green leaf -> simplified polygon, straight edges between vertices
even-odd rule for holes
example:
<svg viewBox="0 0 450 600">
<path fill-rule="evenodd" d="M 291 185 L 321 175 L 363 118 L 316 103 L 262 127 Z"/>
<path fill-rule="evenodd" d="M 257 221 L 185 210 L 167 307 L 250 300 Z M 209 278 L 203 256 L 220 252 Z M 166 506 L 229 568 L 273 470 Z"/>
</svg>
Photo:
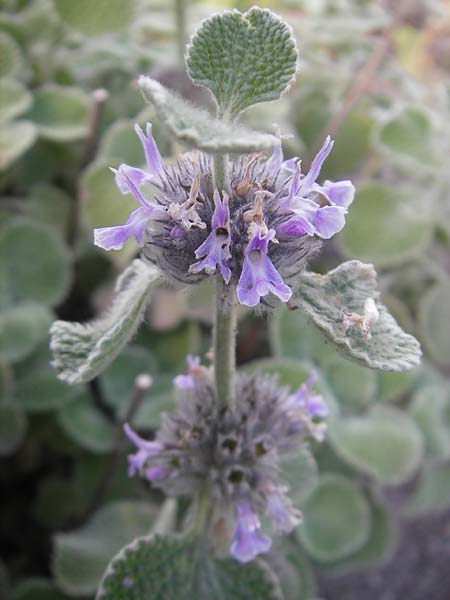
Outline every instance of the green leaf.
<svg viewBox="0 0 450 600">
<path fill-rule="evenodd" d="M 325 376 L 328 383 L 338 399 L 340 406 L 346 410 L 349 414 L 363 412 L 374 399 L 377 385 L 377 374 L 371 370 L 338 358 L 328 364 L 325 370 Z"/>
<path fill-rule="evenodd" d="M 390 372 L 384 371 L 378 373 L 378 399 L 381 401 L 394 401 L 398 399 L 408 392 L 415 378 L 415 372 L 410 372 L 406 371 L 402 372 Z"/>
<path fill-rule="evenodd" d="M 58 587 L 70 595 L 88 595 L 94 593 L 98 585 L 106 567 L 114 555 L 126 544 L 130 542 L 137 536 L 150 529 L 155 517 L 155 508 L 148 501 L 142 502 L 124 500 L 105 505 L 93 516 L 89 522 L 78 530 L 67 533 L 61 533 L 54 536 L 53 571 Z"/>
<path fill-rule="evenodd" d="M 423 455 L 423 440 L 419 429 L 408 415 L 396 409 L 385 406 L 375 406 L 367 416 L 355 417 L 347 417 L 341 421 L 333 422 L 330 427 L 328 437 L 337 454 L 350 465 L 373 477 L 383 485 L 397 485 L 411 478 L 418 467 Z"/>
<path fill-rule="evenodd" d="M 450 458 L 450 421 L 448 417 L 450 405 L 450 390 L 442 381 L 437 381 L 425 385 L 419 388 L 414 394 L 410 408 L 410 413 L 416 422 L 424 437 L 427 454 L 437 458 L 443 459 Z"/>
<path fill-rule="evenodd" d="M 430 114 L 420 107 L 411 106 L 402 109 L 400 113 L 381 126 L 378 135 L 378 141 L 381 148 L 388 152 L 389 156 L 406 160 L 406 164 L 415 168 L 420 167 L 438 166 L 439 162 L 435 142 L 436 136 Z"/>
<path fill-rule="evenodd" d="M 226 123 L 210 116 L 206 111 L 192 106 L 183 99 L 148 77 L 141 76 L 139 83 L 145 97 L 155 108 L 158 118 L 162 120 L 174 137 L 183 144 L 211 153 L 242 153 L 272 150 L 279 142 L 278 138 L 270 134 L 255 132 L 237 125 Z"/>
<path fill-rule="evenodd" d="M 315 323 L 328 338 L 332 340 L 347 357 L 375 369 L 394 371 L 401 371 L 411 369 L 419 365 L 421 354 L 420 345 L 414 337 L 403 332 L 384 306 L 379 301 L 379 293 L 377 289 L 376 273 L 372 265 L 356 261 L 348 261 L 324 275 L 309 273 L 301 274 L 296 290 L 296 302 Z M 371 327 L 372 339 L 365 339 L 358 326 L 351 326 L 345 335 L 343 331 L 343 310 L 353 313 L 363 314 L 365 301 L 371 297 L 376 303 L 380 319 Z"/>
<path fill-rule="evenodd" d="M 111 449 L 116 428 L 114 424 L 103 415 L 95 405 L 91 396 L 87 394 L 81 394 L 76 398 L 61 408 L 58 415 L 58 421 L 61 427 L 69 438 L 74 441 L 83 448 L 95 453 L 106 453 Z"/>
<path fill-rule="evenodd" d="M 34 185 L 30 190 L 30 196 L 24 204 L 22 212 L 28 218 L 48 226 L 63 239 L 66 238 L 71 211 L 71 198 L 61 189 L 45 183 Z"/>
<path fill-rule="evenodd" d="M 349 212 L 346 226 L 340 237 L 345 254 L 350 257 L 357 256 L 363 260 L 373 261 L 377 266 L 386 266 L 399 265 L 419 257 L 424 253 L 431 240 L 433 227 L 432 212 L 425 195 L 418 193 L 418 191 L 372 184 L 359 188 L 355 201 Z"/>
<path fill-rule="evenodd" d="M 0 31 L 0 77 L 7 77 L 19 75 L 23 69 L 24 61 L 21 49 L 13 37 L 4 31 Z"/>
<path fill-rule="evenodd" d="M 385 506 L 378 502 L 374 502 L 371 506 L 372 520 L 372 525 L 369 538 L 362 548 L 348 558 L 336 564 L 335 569 L 338 573 L 357 570 L 364 568 L 373 568 L 381 566 L 391 559 L 397 545 L 398 533 L 394 517 Z"/>
<path fill-rule="evenodd" d="M 321 477 L 318 484 L 303 506 L 303 523 L 299 529 L 299 533 L 305 548 L 311 556 L 317 560 L 325 562 L 332 562 L 346 557 L 363 547 L 369 538 L 371 526 L 371 514 L 368 502 L 352 481 L 344 477 L 330 474 L 326 474 Z"/>
<path fill-rule="evenodd" d="M 164 537 L 156 536 L 139 538 L 123 549 L 111 562 L 106 572 L 97 595 L 97 600 L 126 600 L 150 598 L 154 600 L 166 600 L 170 598 L 214 598 L 214 600 L 246 600 L 251 597 L 260 600 L 281 600 L 282 596 L 277 579 L 264 562 L 257 561 L 244 565 L 232 559 L 216 561 L 204 555 L 195 543 L 175 537 Z"/>
<path fill-rule="evenodd" d="M 67 249 L 58 236 L 46 227 L 39 224 L 22 220 L 12 221 L 0 231 L 0 302 L 4 305 L 11 305 L 23 301 L 34 301 L 49 305 L 57 305 L 64 297 L 70 284 L 71 275 L 69 255 Z"/>
<path fill-rule="evenodd" d="M 17 122 L 5 123 L 0 126 L 0 171 L 5 170 L 21 156 L 32 146 L 36 139 L 37 133 L 36 127 L 30 122 L 26 121 L 15 121 Z"/>
<path fill-rule="evenodd" d="M 8 308 L 0 312 L 0 361 L 9 362 L 16 362 L 30 355 L 40 342 L 47 337 L 52 318 L 50 311 L 45 306 L 32 302 L 24 302 L 15 307 Z"/>
<path fill-rule="evenodd" d="M 449 328 L 450 320 L 450 304 L 449 300 L 450 290 L 450 281 L 443 281 L 430 289 L 423 297 L 419 306 L 419 324 L 421 336 L 425 347 L 433 360 L 443 367 L 447 367 L 450 354 L 450 332 Z"/>
<path fill-rule="evenodd" d="M 101 376 L 101 383 L 103 391 L 109 403 L 120 411 L 124 408 L 132 390 L 136 377 L 143 373 L 149 373 L 154 377 L 157 371 L 156 364 L 156 359 L 148 349 L 136 346 L 134 346 L 121 353 Z M 146 396 L 146 400 L 151 401 L 153 385 Z"/>
<path fill-rule="evenodd" d="M 17 403 L 10 401 L 1 401 L 0 406 L 0 456 L 6 456 L 14 453 L 22 441 L 24 437 L 27 423 L 26 418 L 21 407 Z"/>
<path fill-rule="evenodd" d="M 130 25 L 136 10 L 136 6 L 134 0 L 99 0 L 93 2 L 90 0 L 79 0 L 75 3 L 70 0 L 55 0 L 55 7 L 60 16 L 65 22 L 76 30 L 88 36 L 98 36 L 102 34 L 121 31 Z"/>
<path fill-rule="evenodd" d="M 119 162 L 125 162 L 129 164 L 140 165 L 143 161 L 144 157 L 142 145 L 134 129 L 134 121 L 127 119 L 121 119 L 115 121 L 108 129 L 103 136 L 99 150 L 99 153 L 104 161 Z"/>
<path fill-rule="evenodd" d="M 53 84 L 48 84 L 35 92 L 32 106 L 26 116 L 37 125 L 39 137 L 58 142 L 70 142 L 87 136 L 89 132 L 88 127 L 88 119 L 90 108 L 89 97 L 81 89 Z"/>
<path fill-rule="evenodd" d="M 22 582 L 16 587 L 11 597 L 11 600 L 67 600 L 68 597 L 59 590 L 56 587 L 51 581 L 44 578 L 35 578 L 33 577 Z"/>
<path fill-rule="evenodd" d="M 236 10 L 228 11 L 205 20 L 195 34 L 188 49 L 186 60 L 189 75 L 195 83 L 205 86 L 213 93 L 221 113 L 233 115 L 256 103 L 275 100 L 291 86 L 295 78 L 298 54 L 291 28 L 281 19 L 269 10 L 255 6 L 243 14 Z"/>
<path fill-rule="evenodd" d="M 403 509 L 406 516 L 411 517 L 419 517 L 431 513 L 448 510 L 450 503 L 450 464 L 447 462 L 443 463 L 435 462 L 427 462 L 424 466 L 420 479 L 416 488 L 413 493 L 409 498 Z"/>
<path fill-rule="evenodd" d="M 311 360 L 316 363 L 321 364 L 335 357 L 335 350 L 305 315 L 301 310 L 291 310 L 284 304 L 280 305 L 270 325 L 270 338 L 273 351 L 277 356 L 285 358 L 305 360 Z"/>
<path fill-rule="evenodd" d="M 277 575 L 281 586 L 284 600 L 308 600 L 316 597 L 316 585 L 313 569 L 307 557 L 296 536 L 282 536 L 275 540 L 271 551 L 266 557 L 269 565 Z"/>
<path fill-rule="evenodd" d="M 75 399 L 79 393 L 79 389 L 58 380 L 55 371 L 51 369 L 48 365 L 45 365 L 19 377 L 15 389 L 15 396 L 17 400 L 26 411 L 32 413 L 38 413 L 45 412 L 61 408 Z M 48 326 L 46 333 L 48 333 Z"/>
<path fill-rule="evenodd" d="M 313 456 L 307 447 L 302 447 L 296 453 L 283 459 L 280 463 L 281 473 L 282 480 L 286 482 L 289 486 L 289 495 L 294 505 L 301 510 L 304 502 L 307 497 L 317 485 L 318 477 L 318 472 L 317 465 Z"/>
<path fill-rule="evenodd" d="M 0 122 L 6 122 L 15 118 L 28 109 L 32 101 L 32 97 L 24 85 L 20 82 L 12 78 L 2 78 L 0 81 Z"/>
<path fill-rule="evenodd" d="M 159 271 L 154 267 L 148 265 L 140 260 L 135 260 L 124 272 L 117 281 L 115 290 L 116 295 L 108 313 L 94 321 L 85 324 L 56 321 L 51 327 L 51 347 L 53 354 L 53 364 L 58 371 L 60 379 L 70 384 L 86 382 L 94 378 L 109 365 L 127 344 L 136 332 L 143 318 L 149 299 L 149 291 L 159 276 Z"/>
<path fill-rule="evenodd" d="M 153 428 L 157 429 L 161 424 L 162 415 L 166 412 L 171 412 L 175 410 L 176 405 L 173 381 L 173 376 L 169 375 L 163 375 L 156 378 L 147 395 L 145 400 L 141 405 L 138 412 L 135 417 L 134 422 L 137 428 Z"/>
</svg>

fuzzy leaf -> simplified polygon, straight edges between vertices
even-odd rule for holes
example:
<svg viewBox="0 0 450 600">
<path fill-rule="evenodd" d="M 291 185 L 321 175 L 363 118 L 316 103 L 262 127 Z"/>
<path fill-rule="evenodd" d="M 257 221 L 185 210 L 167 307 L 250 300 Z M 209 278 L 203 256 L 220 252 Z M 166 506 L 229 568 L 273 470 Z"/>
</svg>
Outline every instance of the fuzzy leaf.
<svg viewBox="0 0 450 600">
<path fill-rule="evenodd" d="M 356 261 L 348 261 L 324 275 L 309 273 L 302 274 L 296 289 L 296 302 L 325 334 L 330 339 L 350 358 L 375 369 L 394 371 L 401 371 L 411 369 L 419 365 L 421 354 L 420 345 L 414 337 L 403 332 L 384 305 L 379 302 L 379 293 L 376 287 L 376 273 L 372 265 Z M 379 319 L 371 328 L 372 337 L 368 340 L 364 338 L 358 326 L 351 326 L 345 335 L 342 326 L 343 321 L 342 310 L 362 314 L 366 298 L 373 298 L 379 312 Z"/>
<path fill-rule="evenodd" d="M 439 511 L 447 511 L 450 505 L 450 466 L 447 462 L 443 463 L 437 462 L 430 462 L 425 464 L 419 481 L 413 494 L 409 497 L 404 509 L 406 515 L 410 517 L 417 517 Z"/>
<path fill-rule="evenodd" d="M 156 537 L 139 538 L 123 549 L 111 562 L 106 572 L 97 596 L 97 600 L 127 600 L 149 598 L 156 600 L 166 600 L 170 598 L 213 598 L 217 600 L 245 600 L 249 598 L 258 598 L 258 600 L 281 600 L 282 597 L 278 582 L 273 574 L 264 563 L 257 561 L 244 565 L 232 559 L 216 561 L 202 555 L 200 548 L 190 541 L 175 537 Z"/>
<path fill-rule="evenodd" d="M 68 142 L 88 136 L 89 96 L 79 88 L 49 84 L 37 90 L 34 94 L 33 104 L 26 117 L 36 124 L 40 137 L 58 142 Z"/>
<path fill-rule="evenodd" d="M 450 280 L 445 280 L 432 287 L 424 294 L 419 306 L 419 322 L 421 337 L 425 347 L 432 359 L 444 367 L 448 367 L 450 352 L 450 337 L 449 333 L 450 313 L 450 305 L 449 301 L 450 287 Z"/>
<path fill-rule="evenodd" d="M 329 430 L 329 439 L 339 456 L 349 464 L 374 478 L 382 484 L 389 485 L 399 484 L 409 479 L 417 469 L 423 454 L 423 440 L 420 431 L 411 418 L 398 410 L 390 407 L 376 406 L 367 416 L 359 417 L 350 417 L 332 423 Z"/>
<path fill-rule="evenodd" d="M 267 151 L 272 149 L 280 142 L 275 136 L 264 133 L 255 132 L 237 125 L 228 124 L 212 117 L 205 111 L 187 104 L 185 100 L 165 88 L 158 82 L 148 77 L 142 76 L 138 82 L 146 99 L 153 104 L 159 117 L 165 124 L 177 140 L 189 146 L 211 153 L 243 153 L 259 151 Z"/>
<path fill-rule="evenodd" d="M 41 305 L 33 302 L 25 302 L 13 307 L 8 308 L 0 312 L 0 361 L 9 362 L 15 362 L 23 359 L 33 352 L 36 347 L 43 339 L 47 338 L 48 331 L 52 318 L 51 314 L 47 307 Z"/>
<path fill-rule="evenodd" d="M 330 562 L 348 557 L 363 546 L 369 538 L 371 526 L 371 516 L 369 504 L 353 482 L 345 477 L 328 474 L 321 477 L 318 484 L 303 506 L 303 523 L 299 529 L 301 539 L 306 549 L 311 556 L 319 561 Z"/>
<path fill-rule="evenodd" d="M 108 313 L 94 321 L 85 324 L 56 321 L 51 327 L 51 347 L 54 359 L 53 364 L 59 373 L 59 378 L 71 384 L 89 381 L 95 377 L 108 366 L 134 335 L 143 318 L 148 301 L 149 291 L 159 275 L 159 270 L 136 259 L 124 272 L 118 280 L 116 286 L 116 296 Z"/>
<path fill-rule="evenodd" d="M 290 87 L 294 80 L 297 64 L 297 49 L 291 28 L 281 19 L 269 10 L 255 6 L 243 14 L 236 10 L 228 11 L 205 20 L 195 34 L 189 47 L 186 59 L 189 75 L 194 82 L 210 89 L 216 99 L 220 112 L 233 115 L 256 103 L 275 100 Z"/>
<path fill-rule="evenodd" d="M 130 542 L 143 531 L 149 531 L 155 519 L 155 507 L 147 501 L 143 502 L 124 500 L 105 505 L 96 513 L 86 525 L 75 531 L 57 534 L 54 539 L 53 572 L 59 588 L 74 596 L 93 594 L 99 584 L 103 573 L 112 557 L 126 544 Z"/>
<path fill-rule="evenodd" d="M 0 77 L 20 75 L 24 65 L 24 61 L 21 48 L 13 37 L 4 31 L 0 31 Z"/>
<path fill-rule="evenodd" d="M 12 78 L 2 78 L 0 81 L 0 122 L 10 121 L 28 109 L 32 101 L 32 97 L 31 95 L 22 83 Z"/>
<path fill-rule="evenodd" d="M 37 132 L 36 127 L 28 121 L 5 122 L 0 128 L 0 171 L 5 170 L 30 148 L 36 140 Z"/>
<path fill-rule="evenodd" d="M 55 7 L 61 18 L 69 25 L 78 31 L 89 36 L 98 36 L 105 33 L 121 31 L 129 25 L 133 17 L 136 10 L 136 5 L 134 0 L 99 0 L 93 2 L 90 0 L 79 0 L 75 3 L 70 0 L 55 0 Z"/>
</svg>

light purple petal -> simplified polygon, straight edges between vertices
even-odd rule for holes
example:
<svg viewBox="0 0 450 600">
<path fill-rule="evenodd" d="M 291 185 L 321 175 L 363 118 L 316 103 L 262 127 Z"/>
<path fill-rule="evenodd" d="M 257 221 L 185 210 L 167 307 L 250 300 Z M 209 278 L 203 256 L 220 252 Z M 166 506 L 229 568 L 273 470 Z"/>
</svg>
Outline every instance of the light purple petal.
<svg viewBox="0 0 450 600">
<path fill-rule="evenodd" d="M 137 188 L 144 183 L 152 180 L 149 174 L 139 168 L 133 167 L 126 164 L 121 164 L 118 169 L 110 168 L 113 173 L 115 173 L 115 182 L 122 194 L 127 194 L 131 192 L 128 181 L 129 183 L 130 179 Z"/>
<path fill-rule="evenodd" d="M 318 394 L 309 396 L 307 399 L 306 403 L 306 407 L 308 414 L 312 417 L 325 418 L 329 415 L 329 410 L 327 405 L 324 399 L 321 395 Z"/>
<path fill-rule="evenodd" d="M 328 239 L 343 229 L 345 225 L 345 209 L 338 206 L 325 206 L 319 208 L 316 213 L 313 222 L 316 234 L 324 239 Z"/>
<path fill-rule="evenodd" d="M 326 181 L 321 187 L 321 191 L 329 201 L 333 205 L 342 207 L 346 209 L 350 206 L 354 199 L 355 193 L 355 188 L 353 184 L 349 179 L 336 182 Z"/>
<path fill-rule="evenodd" d="M 266 173 L 269 178 L 274 179 L 277 175 L 280 169 L 283 162 L 283 152 L 281 142 L 275 148 L 271 156 L 266 164 Z"/>
<path fill-rule="evenodd" d="M 261 297 L 265 296 L 271 292 L 280 298 L 283 302 L 287 302 L 292 295 L 292 291 L 284 282 L 282 278 L 267 255 L 268 244 L 275 234 L 274 230 L 270 230 L 267 234 L 262 237 L 260 231 L 256 232 L 247 247 L 242 270 L 237 289 L 237 296 L 240 303 L 250 307 L 256 306 L 259 302 Z"/>
<path fill-rule="evenodd" d="M 159 179 L 164 167 L 162 158 L 152 135 L 152 125 L 147 122 L 146 133 L 147 135 L 144 134 L 141 128 L 137 123 L 135 126 L 135 130 L 143 145 L 146 159 L 147 166 L 151 175 L 158 179 Z"/>
<path fill-rule="evenodd" d="M 279 533 L 289 533 L 298 525 L 301 519 L 297 511 L 294 510 L 292 506 L 282 493 L 274 490 L 267 498 L 266 512 L 274 521 L 275 530 Z"/>
<path fill-rule="evenodd" d="M 105 250 L 118 250 L 122 248 L 124 244 L 130 237 L 134 237 L 139 245 L 141 243 L 144 230 L 149 219 L 152 218 L 152 212 L 143 207 L 140 207 L 131 213 L 126 223 L 122 225 L 94 229 L 94 244 Z"/>
<path fill-rule="evenodd" d="M 128 456 L 129 466 L 128 475 L 132 476 L 143 468 L 148 459 L 153 458 L 161 453 L 163 446 L 159 442 L 151 441 L 146 441 L 133 431 L 129 425 L 125 424 L 123 429 L 126 435 L 134 445 L 138 448 L 138 452 Z"/>
<path fill-rule="evenodd" d="M 182 390 L 189 390 L 194 388 L 195 386 L 195 382 L 193 376 L 188 374 L 181 374 L 176 376 L 173 380 L 173 382 L 176 388 Z"/>
<path fill-rule="evenodd" d="M 334 145 L 334 141 L 332 141 L 330 136 L 327 137 L 323 145 L 314 159 L 308 172 L 305 176 L 301 182 L 301 186 L 302 194 L 306 194 L 311 189 L 313 185 L 316 181 L 320 173 L 320 171 L 324 162 L 330 153 Z"/>
<path fill-rule="evenodd" d="M 260 523 L 257 515 L 253 512 L 249 502 L 245 500 L 239 502 L 236 509 L 237 515 L 237 522 L 233 537 L 232 545 L 230 550 L 233 557 L 239 561 L 245 563 L 250 561 L 260 554 L 268 551 L 271 546 L 271 539 L 260 533 Z"/>
<path fill-rule="evenodd" d="M 170 473 L 170 468 L 166 465 L 159 466 L 155 466 L 148 468 L 145 472 L 145 476 L 148 480 L 153 481 L 161 481 L 167 479 Z"/>
</svg>

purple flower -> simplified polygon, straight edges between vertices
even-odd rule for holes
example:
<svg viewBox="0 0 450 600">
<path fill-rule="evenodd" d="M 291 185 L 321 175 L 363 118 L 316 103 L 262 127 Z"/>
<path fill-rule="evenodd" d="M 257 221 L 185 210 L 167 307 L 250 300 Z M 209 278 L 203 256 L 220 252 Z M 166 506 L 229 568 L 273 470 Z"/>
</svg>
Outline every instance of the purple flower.
<svg viewBox="0 0 450 600">
<path fill-rule="evenodd" d="M 291 408 L 301 408 L 305 410 L 310 417 L 324 418 L 328 416 L 328 407 L 323 397 L 318 394 L 312 394 L 312 390 L 318 379 L 316 371 L 313 370 L 307 380 L 293 395 L 289 396 L 288 401 Z"/>
<path fill-rule="evenodd" d="M 150 481 L 154 482 L 161 481 L 167 479 L 170 473 L 170 469 L 168 465 L 158 465 L 147 468 L 145 472 L 145 477 Z"/>
<path fill-rule="evenodd" d="M 163 446 L 158 442 L 147 441 L 143 439 L 134 432 L 128 424 L 125 424 L 123 428 L 126 435 L 134 445 L 138 448 L 138 452 L 135 454 L 129 455 L 128 459 L 129 463 L 129 469 L 128 473 L 131 478 L 136 472 L 140 472 L 143 468 L 148 459 L 153 458 L 159 455 L 163 449 Z"/>
<path fill-rule="evenodd" d="M 149 172 L 124 164 L 120 165 L 118 169 L 111 169 L 116 175 L 116 183 L 123 194 L 131 193 L 141 206 L 133 211 L 124 225 L 100 228 L 94 229 L 94 244 L 106 250 L 119 250 L 130 237 L 134 237 L 140 245 L 144 230 L 149 219 L 166 219 L 166 211 L 161 207 L 148 201 L 139 189 L 140 185 L 146 182 L 150 182 L 156 185 L 160 182 L 160 175 L 163 169 L 163 163 L 155 142 L 151 134 L 151 125 L 147 123 L 147 138 L 137 124 L 136 131 L 143 144 Z"/>
<path fill-rule="evenodd" d="M 195 388 L 195 375 L 196 371 L 200 368 L 200 357 L 198 356 L 188 355 L 186 359 L 188 367 L 188 373 L 176 376 L 173 380 L 175 387 L 181 390 L 189 390 Z"/>
<path fill-rule="evenodd" d="M 345 224 L 345 215 L 349 206 L 353 201 L 355 189 L 351 181 L 345 180 L 336 182 L 326 181 L 323 186 L 316 183 L 323 163 L 333 148 L 334 143 L 329 135 L 314 160 L 307 174 L 302 177 L 299 165 L 292 179 L 289 194 L 280 201 L 280 209 L 287 211 L 289 218 L 277 227 L 277 234 L 281 236 L 296 237 L 304 235 L 316 235 L 325 239 L 329 239 L 343 228 Z M 322 196 L 328 204 L 321 203 L 317 200 Z"/>
<path fill-rule="evenodd" d="M 231 240 L 230 235 L 230 223 L 229 200 L 227 193 L 223 192 L 223 202 L 220 198 L 220 193 L 216 190 L 214 192 L 214 201 L 215 209 L 211 220 L 212 231 L 195 252 L 196 259 L 203 258 L 199 261 L 190 266 L 190 271 L 196 273 L 204 269 L 209 274 L 215 273 L 217 266 L 224 280 L 228 284 L 231 277 L 231 271 L 226 262 L 231 258 L 230 247 Z"/>
<path fill-rule="evenodd" d="M 261 297 L 266 295 L 271 292 L 280 298 L 283 302 L 287 302 L 292 295 L 292 291 L 284 282 L 281 276 L 276 269 L 267 254 L 269 242 L 275 240 L 275 231 L 271 228 L 264 235 L 262 227 L 257 227 L 255 232 L 248 245 L 245 251 L 245 256 L 241 274 L 237 288 L 237 296 L 240 303 L 250 307 L 256 306 L 259 302 Z"/>
<path fill-rule="evenodd" d="M 259 520 L 257 516 L 253 511 L 249 501 L 247 500 L 242 500 L 237 503 L 236 514 L 237 524 L 233 536 L 233 540 L 230 551 L 233 557 L 239 561 L 245 563 L 253 560 L 256 556 L 269 550 L 271 546 L 271 539 L 260 533 L 261 528 Z"/>
<path fill-rule="evenodd" d="M 289 501 L 282 492 L 275 490 L 268 495 L 267 498 L 266 512 L 274 521 L 275 530 L 279 533 L 288 533 L 291 531 L 300 523 L 301 519 L 300 513 L 294 509 Z"/>
</svg>

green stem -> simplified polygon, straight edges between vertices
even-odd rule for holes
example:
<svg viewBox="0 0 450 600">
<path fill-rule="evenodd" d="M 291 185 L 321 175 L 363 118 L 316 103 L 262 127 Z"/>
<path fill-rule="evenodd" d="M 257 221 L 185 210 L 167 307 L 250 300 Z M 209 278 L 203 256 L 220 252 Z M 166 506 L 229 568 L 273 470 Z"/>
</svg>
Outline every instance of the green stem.
<svg viewBox="0 0 450 600">
<path fill-rule="evenodd" d="M 214 363 L 215 385 L 217 395 L 219 402 L 223 408 L 233 408 L 235 400 L 234 391 L 235 365 L 236 323 L 235 289 L 233 285 L 226 285 L 221 277 L 217 276 L 216 299 L 216 309 L 214 331 Z"/>
<path fill-rule="evenodd" d="M 213 174 L 214 186 L 221 194 L 223 190 L 227 191 L 228 160 L 228 156 L 226 155 L 217 154 L 213 156 Z"/>
<path fill-rule="evenodd" d="M 177 48 L 180 67 L 184 67 L 184 57 L 187 39 L 186 30 L 186 12 L 185 7 L 188 0 L 175 0 L 175 13 L 177 36 Z"/>
</svg>

